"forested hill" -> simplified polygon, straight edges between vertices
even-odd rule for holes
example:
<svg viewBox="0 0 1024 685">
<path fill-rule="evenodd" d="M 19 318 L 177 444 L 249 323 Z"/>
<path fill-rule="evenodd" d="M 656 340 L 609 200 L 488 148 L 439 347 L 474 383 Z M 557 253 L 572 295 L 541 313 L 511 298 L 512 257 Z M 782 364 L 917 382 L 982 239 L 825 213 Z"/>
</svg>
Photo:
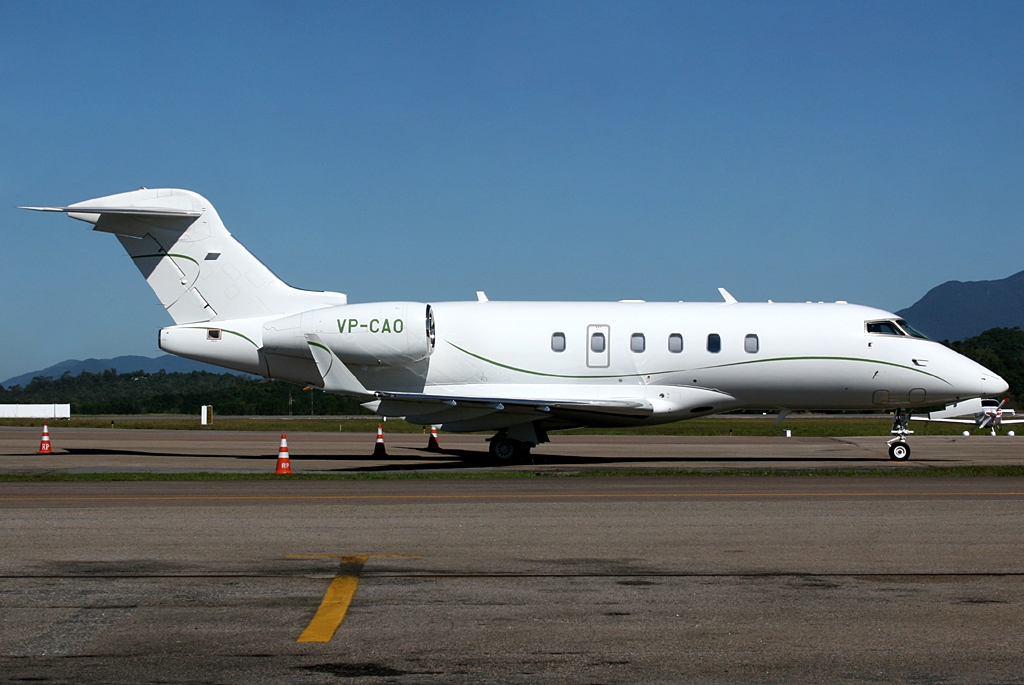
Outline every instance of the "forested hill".
<svg viewBox="0 0 1024 685">
<path fill-rule="evenodd" d="M 989 329 L 977 336 L 953 343 L 943 342 L 958 352 L 976 361 L 1004 378 L 1010 386 L 1009 394 L 1015 409 L 1024 409 L 1024 332 L 1017 326 L 1010 328 L 997 328 Z"/>
<path fill-rule="evenodd" d="M 226 373 L 219 374 L 202 371 L 187 373 L 145 373 L 140 371 L 120 374 L 113 369 L 99 373 L 84 372 L 76 376 L 67 374 L 55 379 L 37 377 L 24 387 L 0 388 L 0 404 L 29 403 L 71 403 L 72 414 L 198 414 L 201 406 L 207 404 L 213 405 L 216 413 L 222 415 L 289 415 L 289 395 L 293 398 L 292 412 L 296 415 L 310 415 L 311 411 L 317 415 L 361 414 L 369 413 L 354 400 L 313 390 L 304 392 L 300 386 L 279 381 L 266 381 Z"/>
</svg>

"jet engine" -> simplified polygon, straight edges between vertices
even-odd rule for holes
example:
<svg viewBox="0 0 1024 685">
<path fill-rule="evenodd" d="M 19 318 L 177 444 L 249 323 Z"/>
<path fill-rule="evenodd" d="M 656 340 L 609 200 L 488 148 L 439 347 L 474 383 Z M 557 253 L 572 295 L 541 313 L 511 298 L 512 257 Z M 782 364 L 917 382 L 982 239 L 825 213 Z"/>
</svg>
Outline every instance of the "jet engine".
<svg viewBox="0 0 1024 685">
<path fill-rule="evenodd" d="M 403 365 L 423 360 L 431 354 L 435 341 L 433 314 L 430 305 L 411 302 L 384 302 L 338 306 L 312 310 L 267 322 L 263 325 L 262 336 L 263 349 L 266 353 L 306 358 L 310 357 L 306 335 L 314 332 L 343 363 L 361 365 Z"/>
</svg>

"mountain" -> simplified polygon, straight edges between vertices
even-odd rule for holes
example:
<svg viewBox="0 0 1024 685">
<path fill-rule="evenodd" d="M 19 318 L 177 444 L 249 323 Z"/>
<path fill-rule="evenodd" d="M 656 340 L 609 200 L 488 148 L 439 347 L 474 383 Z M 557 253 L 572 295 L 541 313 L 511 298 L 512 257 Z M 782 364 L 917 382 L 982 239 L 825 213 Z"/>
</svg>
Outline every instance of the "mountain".
<svg viewBox="0 0 1024 685">
<path fill-rule="evenodd" d="M 912 325 L 936 340 L 963 340 L 993 328 L 1024 327 L 1024 270 L 1002 280 L 965 282 L 949 281 L 930 290 L 917 302 L 910 307 L 896 312 Z"/>
<path fill-rule="evenodd" d="M 7 389 L 17 385 L 26 386 L 35 377 L 39 376 L 57 378 L 67 373 L 74 377 L 85 371 L 92 373 L 100 373 L 109 369 L 115 369 L 123 373 L 138 371 L 153 373 L 163 370 L 169 373 L 177 372 L 188 373 L 195 371 L 206 371 L 219 374 L 226 373 L 236 373 L 222 368 L 170 355 L 164 355 L 154 358 L 139 356 L 121 356 L 110 359 L 67 360 L 41 370 L 34 371 L 10 378 L 0 384 Z"/>
</svg>

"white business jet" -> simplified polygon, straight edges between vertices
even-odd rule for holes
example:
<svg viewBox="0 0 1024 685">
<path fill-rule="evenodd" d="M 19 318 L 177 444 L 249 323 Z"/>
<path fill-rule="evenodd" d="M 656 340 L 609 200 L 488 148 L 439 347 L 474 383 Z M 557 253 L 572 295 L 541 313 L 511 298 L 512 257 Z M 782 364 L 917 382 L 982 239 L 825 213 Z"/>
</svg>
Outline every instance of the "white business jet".
<svg viewBox="0 0 1024 685">
<path fill-rule="evenodd" d="M 1008 383 L 988 369 L 925 337 L 891 312 L 841 302 L 825 304 L 740 303 L 722 288 L 723 303 L 569 302 L 496 302 L 479 293 L 477 301 L 436 303 L 396 302 L 348 304 L 346 294 L 300 290 L 286 285 L 230 235 L 213 206 L 202 196 L 184 189 L 142 189 L 59 207 L 25 207 L 32 210 L 66 213 L 118 238 L 176 324 L 159 331 L 160 349 L 183 357 L 358 398 L 377 414 L 452 431 L 496 431 L 489 450 L 498 461 L 511 461 L 548 439 L 548 431 L 581 426 L 641 426 L 671 422 L 743 408 L 846 410 L 895 409 L 889 455 L 898 461 L 909 458 L 907 422 L 910 408 L 1006 392 Z"/>
</svg>

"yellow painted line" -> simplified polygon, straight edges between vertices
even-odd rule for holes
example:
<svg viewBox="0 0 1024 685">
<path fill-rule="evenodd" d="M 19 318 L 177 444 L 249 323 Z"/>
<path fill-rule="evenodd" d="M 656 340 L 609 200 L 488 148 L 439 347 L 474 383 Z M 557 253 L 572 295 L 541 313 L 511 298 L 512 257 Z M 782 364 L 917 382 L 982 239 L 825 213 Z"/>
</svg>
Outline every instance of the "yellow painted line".
<svg viewBox="0 0 1024 685">
<path fill-rule="evenodd" d="M 284 557 L 289 560 L 304 559 L 340 559 L 344 560 L 349 559 L 361 559 L 365 560 L 371 558 L 394 558 L 405 559 L 420 558 L 421 555 L 374 554 L 368 555 L 352 555 L 330 554 L 289 554 Z"/>
<path fill-rule="evenodd" d="M 328 588 L 316 613 L 308 626 L 299 636 L 296 642 L 329 642 L 345 617 L 353 596 L 359 584 L 359 576 L 340 575 L 335 577 Z"/>
<path fill-rule="evenodd" d="M 359 576 L 366 562 L 371 558 L 416 558 L 420 555 L 349 555 L 327 554 L 287 554 L 286 559 L 340 559 L 341 571 L 331 582 L 314 617 L 298 638 L 296 642 L 330 642 L 346 615 L 359 583 Z"/>
<path fill-rule="evenodd" d="M 497 499 L 569 499 L 602 498 L 699 498 L 732 497 L 740 498 L 849 497 L 936 496 L 1024 496 L 1024 491 L 881 491 L 877 492 L 826 492 L 766 493 L 742 492 L 695 493 L 506 493 L 459 495 L 452 494 L 446 495 L 213 495 L 173 496 L 88 496 L 66 497 L 0 497 L 0 502 L 37 501 L 43 502 L 82 501 L 217 501 L 221 500 L 240 501 L 273 500 L 470 500 Z"/>
</svg>

